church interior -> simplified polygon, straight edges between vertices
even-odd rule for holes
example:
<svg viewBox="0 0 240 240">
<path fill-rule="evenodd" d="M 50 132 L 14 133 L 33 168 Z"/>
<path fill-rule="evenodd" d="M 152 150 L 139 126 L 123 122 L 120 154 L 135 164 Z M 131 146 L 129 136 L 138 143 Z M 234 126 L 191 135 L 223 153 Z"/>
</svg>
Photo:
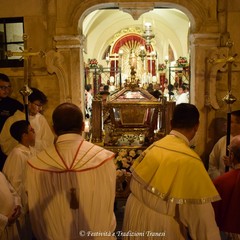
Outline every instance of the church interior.
<svg viewBox="0 0 240 240">
<path fill-rule="evenodd" d="M 239 73 L 238 57 L 235 57 L 232 65 L 230 90 L 228 80 L 228 64 L 224 64 L 230 55 L 238 54 L 239 47 L 236 20 L 239 16 L 239 8 L 236 0 L 230 2 L 222 0 L 201 4 L 197 1 L 187 1 L 180 4 L 175 0 L 170 3 L 162 2 L 142 1 L 137 3 L 130 1 L 122 3 L 113 1 L 100 4 L 96 1 L 87 4 L 83 3 L 71 2 L 66 9 L 64 1 L 37 2 L 29 0 L 23 4 L 17 3 L 13 0 L 2 3 L 0 13 L 2 21 L 1 25 L 1 32 L 8 31 L 10 44 L 4 43 L 1 53 L 1 71 L 9 76 L 13 85 L 12 97 L 22 100 L 22 96 L 18 93 L 27 81 L 29 86 L 40 88 L 48 97 L 49 101 L 44 113 L 51 124 L 51 113 L 58 104 L 66 101 L 75 103 L 84 110 L 84 88 L 87 83 L 92 83 L 97 94 L 97 83 L 105 84 L 109 80 L 114 90 L 124 86 L 124 82 L 130 77 L 130 67 L 132 63 L 136 68 L 136 76 L 140 81 L 141 86 L 145 88 L 150 83 L 159 83 L 161 88 L 165 79 L 173 85 L 178 77 L 188 83 L 190 88 L 189 101 L 197 106 L 201 113 L 201 124 L 196 141 L 196 150 L 202 157 L 203 161 L 207 163 L 208 153 L 221 134 L 215 121 L 225 118 L 229 108 L 228 104 L 222 100 L 230 91 L 236 97 L 236 101 L 230 106 L 232 111 L 239 108 L 239 98 L 237 89 Z M 177 61 L 183 58 L 187 63 L 187 67 L 178 69 Z M 30 59 L 27 76 L 24 69 L 24 59 Z M 6 56 L 5 51 L 19 52 L 18 56 Z M 25 57 L 21 56 L 21 51 L 32 53 Z M 97 63 L 97 69 L 89 62 L 95 59 Z M 26 34 L 27 42 L 24 49 L 23 34 Z M 99 70 L 102 71 L 100 78 L 94 80 Z M 232 47 L 227 46 L 228 41 L 233 42 Z M 11 27 L 5 28 L 8 22 Z M 13 21 L 17 22 L 13 28 Z M 215 59 L 222 59 L 222 61 L 215 61 Z M 149 44 L 145 44 L 148 38 Z"/>
<path fill-rule="evenodd" d="M 157 100 L 147 92 L 148 85 L 158 85 L 163 95 L 165 84 L 174 85 L 188 84 L 189 90 L 189 102 L 197 106 L 200 112 L 200 126 L 194 143 L 196 152 L 200 155 L 207 168 L 208 156 L 214 144 L 219 138 L 225 134 L 222 123 L 229 111 L 240 109 L 240 92 L 238 88 L 240 76 L 240 37 L 239 32 L 240 6 L 238 0 L 229 1 L 225 0 L 145 1 L 101 1 L 53 0 L 49 1 L 37 0 L 29 0 L 23 1 L 9 0 L 1 2 L 0 15 L 0 72 L 10 76 L 13 88 L 12 97 L 22 101 L 22 96 L 19 92 L 25 85 L 38 88 L 48 96 L 48 103 L 43 113 L 51 126 L 51 115 L 56 106 L 64 102 L 72 102 L 85 111 L 85 86 L 91 83 L 93 90 L 93 106 L 90 127 L 84 132 L 87 139 L 124 155 L 126 150 L 133 157 L 146 146 L 170 131 L 170 120 L 175 101 L 170 95 Z M 110 90 L 105 107 L 98 98 L 100 85 L 109 85 Z M 108 111 L 108 123 L 105 127 L 104 110 Z M 114 128 L 108 129 L 112 124 Z"/>
</svg>

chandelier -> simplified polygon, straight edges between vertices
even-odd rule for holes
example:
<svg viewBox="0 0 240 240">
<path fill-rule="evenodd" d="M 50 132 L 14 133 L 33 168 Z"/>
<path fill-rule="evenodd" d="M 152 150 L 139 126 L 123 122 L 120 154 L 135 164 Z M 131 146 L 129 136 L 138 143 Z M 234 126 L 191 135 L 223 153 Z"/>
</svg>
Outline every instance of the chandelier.
<svg viewBox="0 0 240 240">
<path fill-rule="evenodd" d="M 152 32 L 151 23 L 147 22 L 144 25 L 145 27 L 144 31 L 142 35 L 143 38 L 145 39 L 145 46 L 143 46 L 140 47 L 140 51 L 138 56 L 140 57 L 142 62 L 144 62 L 144 60 L 147 55 L 146 50 L 145 52 L 145 47 L 146 46 L 148 50 L 148 46 L 151 45 L 151 41 L 155 36 L 156 35 Z M 154 57 L 153 55 L 152 57 Z"/>
<path fill-rule="evenodd" d="M 151 40 L 155 37 L 155 34 L 152 32 L 151 23 L 147 23 L 149 22 L 145 23 L 145 27 L 144 32 L 142 36 L 146 41 L 146 45 L 150 45 L 151 44 Z"/>
</svg>

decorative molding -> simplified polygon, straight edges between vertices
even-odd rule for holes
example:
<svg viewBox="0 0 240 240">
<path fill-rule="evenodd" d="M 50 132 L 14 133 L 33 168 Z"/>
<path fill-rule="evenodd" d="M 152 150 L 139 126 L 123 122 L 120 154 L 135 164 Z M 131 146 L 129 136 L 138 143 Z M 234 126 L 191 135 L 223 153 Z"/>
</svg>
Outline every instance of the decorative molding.
<svg viewBox="0 0 240 240">
<path fill-rule="evenodd" d="M 55 73 L 57 76 L 59 82 L 60 98 L 60 102 L 69 102 L 70 98 L 69 89 L 69 85 L 67 79 L 68 74 L 67 73 L 64 66 L 64 56 L 60 53 L 56 51 L 52 50 L 51 50 L 46 53 L 46 61 L 47 71 L 51 74 Z"/>
<path fill-rule="evenodd" d="M 58 49 L 66 49 L 77 48 L 81 48 L 81 40 L 80 42 L 81 37 L 78 35 L 62 35 L 60 36 L 54 36 L 53 40 L 55 41 L 55 48 Z"/>
<path fill-rule="evenodd" d="M 79 36 L 80 44 L 80 49 L 84 51 L 84 53 L 88 54 L 87 53 L 87 39 L 85 35 L 81 35 Z"/>
<path fill-rule="evenodd" d="M 145 13 L 153 10 L 154 8 L 154 3 L 146 3 L 148 2 L 141 3 L 137 2 L 139 3 L 119 3 L 119 10 L 120 10 L 129 14 L 133 17 L 134 20 L 138 20 L 138 19 L 141 15 Z"/>
<path fill-rule="evenodd" d="M 207 58 L 207 72 L 206 70 L 207 78 L 205 100 L 206 101 L 205 104 L 206 106 L 210 106 L 215 110 L 219 109 L 220 107 L 217 100 L 217 87 L 216 83 L 217 79 L 217 75 L 218 71 L 224 71 L 226 70 L 224 66 L 225 63 L 221 62 L 215 62 L 214 59 L 219 58 L 222 56 L 227 55 L 228 50 L 226 46 L 225 48 L 215 49 L 217 50 L 213 52 L 210 57 Z"/>
</svg>

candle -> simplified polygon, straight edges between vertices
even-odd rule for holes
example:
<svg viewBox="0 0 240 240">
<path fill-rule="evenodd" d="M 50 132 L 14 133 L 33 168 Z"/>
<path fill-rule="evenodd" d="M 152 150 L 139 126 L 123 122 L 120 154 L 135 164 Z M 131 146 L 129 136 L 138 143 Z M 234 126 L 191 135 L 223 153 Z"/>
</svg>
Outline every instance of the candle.
<svg viewBox="0 0 240 240">
<path fill-rule="evenodd" d="M 85 127 L 84 132 L 88 133 L 90 129 L 89 121 L 87 120 L 85 120 Z"/>
</svg>

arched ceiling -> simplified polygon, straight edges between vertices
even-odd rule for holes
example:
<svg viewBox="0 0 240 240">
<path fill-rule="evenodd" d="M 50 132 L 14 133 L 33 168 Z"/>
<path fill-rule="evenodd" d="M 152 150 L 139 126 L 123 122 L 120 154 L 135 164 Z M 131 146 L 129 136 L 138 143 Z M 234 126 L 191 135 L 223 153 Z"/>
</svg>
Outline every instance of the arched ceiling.
<svg viewBox="0 0 240 240">
<path fill-rule="evenodd" d="M 188 44 L 189 20 L 187 16 L 179 10 L 173 9 L 155 9 L 140 16 L 138 20 L 134 20 L 131 15 L 116 9 L 107 9 L 105 10 L 97 10 L 90 13 L 83 21 L 83 33 L 86 37 L 87 41 L 85 58 L 97 58 L 100 64 L 105 65 L 104 60 L 101 59 L 106 49 L 110 45 L 124 32 L 128 32 L 135 28 L 142 29 L 144 28 L 144 23 L 149 22 L 152 24 L 152 29 L 155 36 L 152 42 L 152 44 L 158 53 L 159 58 L 163 61 L 168 52 L 168 46 L 170 43 L 176 57 L 183 56 L 189 57 Z"/>
</svg>

